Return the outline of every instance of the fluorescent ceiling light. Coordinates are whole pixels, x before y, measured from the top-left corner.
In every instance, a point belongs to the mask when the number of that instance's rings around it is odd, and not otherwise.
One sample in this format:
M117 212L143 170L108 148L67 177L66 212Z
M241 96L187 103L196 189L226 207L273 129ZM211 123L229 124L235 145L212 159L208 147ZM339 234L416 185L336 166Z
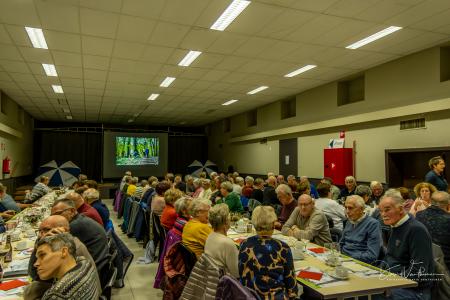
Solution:
M156 98L158 98L160 94L151 94L148 98L147 100L156 100Z
M48 48L42 29L39 28L25 27L27 33L34 48L37 48L48 49Z
M55 93L64 93L62 87L63 86L57 85L52 85L52 87Z
M160 86L163 87L167 87L171 85L171 83L177 78L171 77L167 77L161 82Z
M52 64L42 64L42 66L47 76L58 76L56 70L55 66Z
M231 100L230 100L222 104L224 106L226 106L234 103L238 101L239 100L233 100L235 99Z
M242 0L234 0L226 9L210 28L211 29L221 31L225 30L234 20L250 3L252 1Z
M180 66L188 66L203 52L199 51L194 51L192 50L187 53L187 55L177 64Z
M248 92L249 93L246 93L250 95L255 94L268 88L268 86L261 86L253 90Z
M296 70L285 75L283 76L286 77L293 77L307 71L317 67L316 65L307 65L305 66L300 68Z
M134 120L133 119L129 119L128 122L129 123L133 122Z
M66 119L71 120L74 118L70 115L68 115L67 114Z
M346 47L348 49L356 49L365 45L381 38L397 31L403 28L402 27L392 26L391 26L374 34L361 40L354 43Z

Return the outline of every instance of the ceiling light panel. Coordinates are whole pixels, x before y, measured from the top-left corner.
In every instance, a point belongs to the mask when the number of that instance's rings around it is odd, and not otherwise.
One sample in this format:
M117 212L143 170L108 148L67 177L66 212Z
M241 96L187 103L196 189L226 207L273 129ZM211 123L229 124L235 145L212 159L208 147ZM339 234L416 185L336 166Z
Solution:
M39 28L25 27L25 29L34 48L48 49L48 48L42 29Z
M172 77L167 77L161 82L160 86L163 87L169 87L173 82L176 78Z
M300 68L296 70L285 75L283 76L286 77L293 77L305 72L312 69L318 67L315 65L307 65L305 66Z
M62 90L62 86L58 85L52 85L52 87L55 93L64 93L63 88Z
M203 52L199 51L195 51L191 50L192 51L189 51L187 55L177 64L180 66L188 66Z
M387 28L369 36L346 47L348 49L356 49L375 41L399 30L403 28L401 27L395 26L391 26Z
M230 105L238 101L239 100L232 99L234 100L230 100L222 104L224 106Z
M70 115L68 115L67 114L66 119L71 120L74 118Z
M148 98L147 100L156 100L159 96L161 94L151 94Z
M247 94L252 95L264 90L268 88L268 86L261 86L257 88L248 92Z
M250 3L252 1L242 0L234 0L226 9L210 28L211 29L221 31L225 30Z
M52 64L42 64L42 66L47 76L53 76L55 77L59 75L57 74L55 66Z

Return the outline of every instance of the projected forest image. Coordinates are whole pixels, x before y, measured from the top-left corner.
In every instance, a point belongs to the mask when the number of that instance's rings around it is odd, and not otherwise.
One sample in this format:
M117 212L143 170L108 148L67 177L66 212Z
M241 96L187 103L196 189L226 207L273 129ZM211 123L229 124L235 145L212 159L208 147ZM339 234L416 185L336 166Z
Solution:
M158 165L159 161L159 138L137 137L116 137L116 165Z

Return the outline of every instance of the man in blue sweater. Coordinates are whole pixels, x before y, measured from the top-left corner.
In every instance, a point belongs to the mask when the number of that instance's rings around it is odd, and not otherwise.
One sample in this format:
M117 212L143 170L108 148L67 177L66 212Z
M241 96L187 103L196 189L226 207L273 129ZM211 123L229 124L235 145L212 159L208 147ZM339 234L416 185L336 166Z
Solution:
M378 221L368 215L365 214L365 203L362 197L355 195L348 196L345 202L345 208L348 219L348 221L343 231L340 243L341 251L345 254L353 258L370 264L374 264L378 257L382 245L380 225Z
M381 200L379 206L383 222L387 225L391 226L392 232L389 239L387 247L387 252L382 266L389 271L418 282L418 286L414 288L394 289L391 290L391 295L374 297L377 299L421 299L426 300L431 299L431 294L430 290L433 285L433 279L434 267L432 253L432 241L429 233L424 225L406 213L403 208L403 199L400 193L395 190L388 190L385 195Z

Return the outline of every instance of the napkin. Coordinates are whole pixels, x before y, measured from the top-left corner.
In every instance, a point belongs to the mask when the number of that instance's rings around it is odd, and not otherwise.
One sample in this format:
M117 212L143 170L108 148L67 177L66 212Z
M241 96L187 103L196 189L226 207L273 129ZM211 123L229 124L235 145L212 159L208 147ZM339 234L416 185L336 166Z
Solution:
M21 280L17 279L15 280L13 280L2 283L0 283L0 290L4 290L5 291L17 288L18 287L25 286L23 285L28 285L28 282L25 282Z
M316 247L318 248L309 248L308 250L317 254L320 254L325 252L325 248L321 247Z
M323 274L323 273L314 272L303 270L299 272L297 276L298 277L305 279L321 280L320 279L322 278Z

